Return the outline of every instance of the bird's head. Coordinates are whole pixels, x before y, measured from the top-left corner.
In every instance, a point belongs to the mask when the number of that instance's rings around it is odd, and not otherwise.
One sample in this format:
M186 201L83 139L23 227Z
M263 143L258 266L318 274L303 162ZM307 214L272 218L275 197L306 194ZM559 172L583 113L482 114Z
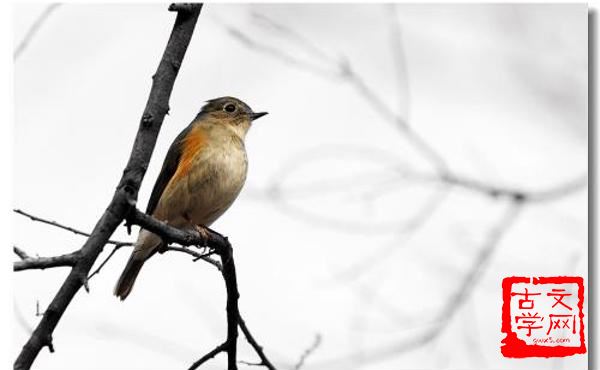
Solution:
M253 121L267 114L267 112L254 112L245 102L233 97L222 97L210 100L203 106L199 115L215 123L224 125L233 130L242 137L244 137Z

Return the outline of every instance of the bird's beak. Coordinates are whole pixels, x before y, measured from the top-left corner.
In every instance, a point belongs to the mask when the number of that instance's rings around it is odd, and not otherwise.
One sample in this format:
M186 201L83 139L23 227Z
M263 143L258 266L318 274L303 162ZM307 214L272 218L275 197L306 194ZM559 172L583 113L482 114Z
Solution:
M268 114L268 112L258 112L256 113L251 113L250 116L252 120L255 120Z

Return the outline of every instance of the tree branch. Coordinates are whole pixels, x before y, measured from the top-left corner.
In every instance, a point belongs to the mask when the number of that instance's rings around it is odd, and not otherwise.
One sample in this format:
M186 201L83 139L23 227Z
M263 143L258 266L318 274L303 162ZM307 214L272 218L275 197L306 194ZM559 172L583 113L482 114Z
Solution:
M110 237L125 217L131 206L136 204L139 189L149 163L162 123L167 112L170 95L177 75L193 33L202 5L197 4L188 11L178 12L171 34L156 73L153 77L153 83L126 168L109 205L97 223L88 239L79 251L81 257L73 268L47 309L28 341L23 347L14 364L15 370L26 370L30 368L42 348L47 345L52 351L52 333L75 295L83 285L87 283L87 275Z
M38 17L30 27L24 37L18 45L13 54L13 59L17 60L26 48L42 26L47 20L53 11L57 9L61 4L57 3L52 3L47 6Z
M253 348L259 357L261 362L256 365L261 365L266 367L270 370L277 370L274 366L266 356L263 351L263 347L258 344L258 343L250 332L245 322L241 316L239 318L239 325L246 338L249 343Z
M443 154L433 147L430 141L419 134L408 121L388 105L383 97L370 87L361 74L357 72L348 58L342 58L338 60L322 58L311 48L306 47L309 41L304 41L299 45L316 60L321 60L325 66L310 66L278 49L251 38L233 26L225 25L231 36L252 50L277 59L286 64L304 70L316 69L329 72L320 73L330 78L346 80L374 111L385 121L397 129L432 166L434 170L434 175L416 175L423 178L461 187L492 198L519 199L526 197L528 202L538 202L555 200L581 189L587 185L587 178L585 174L572 181L567 187L538 193L504 187L463 176L454 172L444 158ZM287 26L276 22L263 15L261 17L263 22L268 22L270 26L270 31L284 35L299 34ZM399 32L398 24L392 24L395 33ZM393 23L397 22L394 12L389 12L393 18Z
M141 212L133 207L128 214L127 222L131 224L136 224L147 230L160 236L165 243L175 242L182 245L187 246L193 245L200 246L206 246L213 249L220 257L222 265L221 272L225 283L227 294L227 302L226 306L227 318L227 337L225 345L220 346L196 362L191 368L195 368L224 349L228 355L228 370L237 370L237 344L239 316L238 301L239 295L232 247L227 238L212 230L208 229L208 233L202 235L196 231L185 231L172 227L167 224Z
M21 261L14 262L13 267L13 271L19 271L33 269L43 269L55 267L61 267L65 266L69 267L73 267L76 263L79 257L79 251L74 252L58 256L46 257L32 257L28 255L22 250L15 246L13 249L14 253L18 255L21 259Z
M175 251L185 253L194 257L194 261L201 259L212 264L220 270L225 280L228 296L227 310L228 330L228 338L226 342L204 356L193 364L190 368L194 369L213 357L220 352L228 352L230 369L235 369L235 361L237 344L237 324L241 328L249 342L255 350L262 361L259 365L265 366L271 370L276 370L264 353L261 347L250 333L245 323L240 317L237 302L239 297L231 246L227 238L211 229L204 235L194 231L184 231L171 226L139 211L133 207L127 214L126 220L128 224L134 224L157 234L167 242L177 243L185 247L167 246L158 252ZM21 249L14 247L14 252L23 260L15 263L15 271L26 269L55 267L60 266L75 266L81 257L78 251L66 255L53 257L31 257ZM88 280L99 273L101 269L116 252L120 248L131 244L120 241L95 271L88 276ZM70 231L75 229L52 221L44 220L20 210L19 214L23 214L35 221L41 221L46 224ZM187 248L190 246L200 246L214 250L207 253L199 253ZM219 254L224 264L207 257L214 253ZM80 234L86 233L76 230Z
M216 267L220 271L222 271L222 265L220 262L213 259L208 256L213 253L202 254L185 247L167 246L163 249L166 251L175 251L184 253L190 255L194 257L193 262L200 260L202 260Z
M486 270L494 253L498 248L503 238L516 223L525 204L522 200L513 200L507 206L500 218L488 231L484 241L470 267L462 279L458 288L452 293L439 312L434 315L433 325L417 335L412 334L406 339L393 341L394 343L383 344L361 353L355 353L329 360L324 361L319 365L330 367L350 364L355 365L363 365L380 361L423 346L438 338L450 323L454 316L466 301L479 281L481 276Z
M43 257L32 257L19 248L14 247L14 252L23 260L27 259L27 261L18 261L13 264L13 271L20 271L28 269L34 269L65 266L74 266L80 256L75 253L67 254L63 256ZM192 256L194 262L201 260L211 264L221 271L222 267L221 263L209 257L210 253L202 254L185 247L167 246L160 252L173 251L184 253ZM25 216L34 222L39 222L81 235L89 236L91 234L57 222L44 219L16 208L13 212ZM95 271L88 276L88 280L99 273L106 264L114 255L117 251L123 247L132 246L132 242L108 240L107 244L115 244L112 250ZM51 260L56 262L49 262Z
M94 272L93 272L87 277L88 281L94 276L100 272L101 270L112 257L123 245L115 245L113 249L110 253L103 261Z
M26 217L35 222L39 222L59 228L74 233L74 234L83 236L90 237L90 234L74 228L64 225L60 223L35 216L31 214L20 209L13 209L13 212ZM132 245L132 243L128 242L111 240L109 239L106 244L118 245L123 246Z
M301 355L300 358L297 363L294 367L294 370L300 370L304 364L307 358L318 348L320 344L322 339L320 334L317 334L314 341L311 346L304 351Z
M228 342L225 342L206 354L198 360L191 365L188 370L194 370L196 369L206 362L211 359L218 354L227 350L228 344Z

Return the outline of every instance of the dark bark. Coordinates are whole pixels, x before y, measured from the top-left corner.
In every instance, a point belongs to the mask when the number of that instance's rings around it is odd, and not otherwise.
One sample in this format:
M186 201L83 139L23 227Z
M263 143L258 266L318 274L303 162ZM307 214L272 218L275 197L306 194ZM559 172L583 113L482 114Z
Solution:
M270 370L276 370L275 366L274 366L266 356L262 348L250 332L245 322L241 316L239 318L239 325L246 338L248 342L253 348L259 357L261 361L258 365L264 366Z
M22 349L14 364L15 369L29 369L42 348L47 345L52 352L52 334L71 301L82 286L87 286L87 277L92 266L115 230L124 219L130 210L136 203L139 189L147 168L165 115L168 111L168 103L174 83L195 27L202 5L196 4L180 9L175 8L178 12L173 29L156 73L153 77L152 88L139 127L127 166L110 203L94 228L90 236L79 251L80 257L47 309L39 323Z
M226 286L227 296L226 310L227 316L227 338L224 343L204 356L189 368L194 369L217 354L224 351L228 354L228 370L237 370L237 349L238 325L240 322L238 303L239 294L237 286L237 280L232 247L227 238L216 232L209 229L205 235L202 235L198 232L190 232L181 230L170 226L150 216L143 213L136 209L132 209L129 215L128 222L139 226L160 236L167 243L174 242L186 246L194 245L201 246L206 246L213 249L220 256L222 267L221 272Z
M32 269L42 269L67 266L71 267L75 265L79 257L79 253L78 251L58 256L44 257L31 257L15 246L13 250L22 260L13 263L13 271L20 271Z
M175 228L140 211L131 206L126 216L126 222L131 225L135 224L160 236L167 243L177 243L184 247L167 245L161 252L172 251L184 252L194 257L194 261L203 259L217 267L221 272L226 286L227 296L226 314L227 312L227 338L225 342L209 352L191 365L190 369L195 369L221 352L228 352L228 370L237 369L237 342L238 334L237 327L239 326L250 344L262 361L256 365L264 366L271 370L275 370L274 366L266 356L262 348L251 334L239 312L238 303L239 295L232 247L227 238L217 232L207 228L203 234L197 231L186 231ZM14 251L22 260L14 263L14 269L19 270L77 265L81 256L79 251L60 256L50 257L32 257L15 246ZM75 229L55 222L51 222L20 211L16 213L27 216L32 220L42 222L71 232ZM124 242L116 242L113 250L97 269L88 279L98 272L120 247L131 244ZM209 248L207 252L201 253L191 250L190 246ZM221 263L208 257L213 254L219 255ZM78 231L79 234L88 235L82 231ZM20 266L27 261L26 266Z

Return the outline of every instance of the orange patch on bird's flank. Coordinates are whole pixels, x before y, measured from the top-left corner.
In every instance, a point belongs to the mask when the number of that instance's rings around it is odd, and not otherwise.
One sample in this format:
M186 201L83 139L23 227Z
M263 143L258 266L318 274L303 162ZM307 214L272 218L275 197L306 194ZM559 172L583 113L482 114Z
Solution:
M197 126L192 129L188 135L181 144L182 145L181 152L181 157L176 171L171 181L176 181L187 175L190 170L194 158L203 148L207 141L207 137L201 126Z

